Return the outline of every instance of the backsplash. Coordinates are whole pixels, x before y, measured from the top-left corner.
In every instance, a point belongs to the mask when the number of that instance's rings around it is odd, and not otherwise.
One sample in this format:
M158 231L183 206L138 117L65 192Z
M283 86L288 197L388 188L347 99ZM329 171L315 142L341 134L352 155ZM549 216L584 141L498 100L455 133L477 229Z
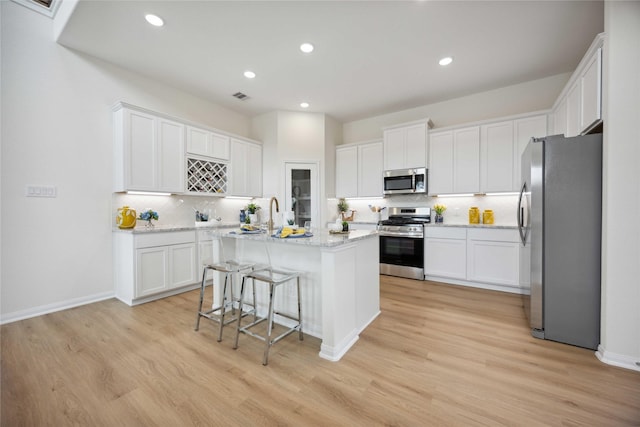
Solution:
M116 225L117 208L128 206L136 210L138 214L147 209L151 209L159 213L159 220L154 222L160 226L189 226L195 223L195 210L210 214L210 221L219 216L224 223L239 222L239 212L251 201L246 199L223 198L181 195L161 196L131 195L114 192L112 196L112 226ZM385 207L432 207L437 203L447 206L444 216L444 222L451 224L468 224L468 209L472 206L477 206L481 212L486 209L494 210L495 225L515 226L518 195L455 197L430 197L422 195L397 195L392 197L368 199L348 199L349 208L356 210L355 221L370 222L378 222L379 216L370 210L369 205ZM328 221L334 221L338 217L337 198L327 199L326 211L330 213ZM256 199L254 200L264 211L268 209L268 199ZM380 215L381 219L387 219L389 209L384 209ZM138 227L144 226L143 221L138 221ZM269 216L266 211L260 214Z
M355 221L374 222L378 220L378 216L370 209L368 205L390 207L432 207L436 204L444 204L447 208L443 215L445 223L454 224L468 224L468 211L471 206L477 206L481 212L486 209L494 210L494 225L513 226L517 225L516 215L518 195L471 196L467 197L432 197L421 195L395 195L391 197L372 199L347 199L350 209L356 209ZM335 220L338 216L337 204L339 199L328 199L328 210L335 213L331 219ZM388 208L382 211L381 219L386 219L388 215Z

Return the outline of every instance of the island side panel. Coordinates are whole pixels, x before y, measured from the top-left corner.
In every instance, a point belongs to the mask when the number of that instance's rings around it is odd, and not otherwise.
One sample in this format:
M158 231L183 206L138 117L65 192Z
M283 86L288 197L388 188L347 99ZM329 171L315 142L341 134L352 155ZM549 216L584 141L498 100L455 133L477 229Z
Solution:
M377 237L360 241L356 253L356 323L360 333L380 314L379 253L379 240Z
M358 244L354 243L332 248L323 248L322 253L322 310L323 332L320 357L333 361L337 361L357 342L359 330L356 320L356 285L357 281L356 268L356 255Z

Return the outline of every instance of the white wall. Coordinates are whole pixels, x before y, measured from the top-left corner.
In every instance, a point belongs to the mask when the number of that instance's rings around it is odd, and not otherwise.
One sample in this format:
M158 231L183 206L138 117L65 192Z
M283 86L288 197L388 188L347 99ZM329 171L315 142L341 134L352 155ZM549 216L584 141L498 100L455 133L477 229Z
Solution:
M2 186L1 251L2 255L0 320L5 321L45 311L107 297L113 294L111 251L111 228L113 223L111 202L112 150L111 107L118 101L124 101L248 137L250 121L247 117L116 67L57 45L53 40L53 20L10 1L1 1L2 77ZM57 186L58 198L25 198L25 188L27 184Z
M572 73L563 73L555 76L467 96L446 101L347 123L343 124L343 143L350 143L382 138L382 128L388 126L426 118L430 118L436 128L542 110L551 108L558 95L570 77Z
M640 154L640 51L640 2L605 1L605 38L603 67L604 81L604 148L603 171L604 178L603 211L603 248L601 346L597 354L604 362L640 370L640 233L638 223L640 216L640 182L637 171Z

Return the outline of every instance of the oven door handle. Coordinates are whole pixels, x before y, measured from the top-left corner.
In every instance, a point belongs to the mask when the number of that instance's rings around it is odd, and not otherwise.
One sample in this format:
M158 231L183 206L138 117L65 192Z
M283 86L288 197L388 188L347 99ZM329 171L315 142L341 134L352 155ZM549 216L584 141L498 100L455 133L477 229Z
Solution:
M418 239L422 239L423 237L423 233L407 234L409 233L402 232L382 231L378 231L378 234L381 236L396 237L400 237Z

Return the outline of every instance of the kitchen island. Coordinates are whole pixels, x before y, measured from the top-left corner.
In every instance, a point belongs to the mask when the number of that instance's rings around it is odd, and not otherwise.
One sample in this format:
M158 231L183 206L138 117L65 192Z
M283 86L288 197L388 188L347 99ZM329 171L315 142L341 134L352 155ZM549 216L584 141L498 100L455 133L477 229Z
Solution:
M220 257L220 244L222 240L226 256L259 263L270 263L274 266L303 272L301 279L303 329L304 333L320 338L322 342L319 355L327 360L338 361L358 340L359 334L380 314L379 299L379 240L376 231L354 230L345 235L331 235L327 229L315 230L313 237L275 238L265 234L242 234L238 229L231 231L227 230L211 230L214 241L214 257ZM277 304L285 307L279 311L295 313L296 307L295 291L286 285L277 297ZM265 286L257 286L258 312L262 314L266 313L267 294ZM282 324L289 324L285 318L275 319Z

